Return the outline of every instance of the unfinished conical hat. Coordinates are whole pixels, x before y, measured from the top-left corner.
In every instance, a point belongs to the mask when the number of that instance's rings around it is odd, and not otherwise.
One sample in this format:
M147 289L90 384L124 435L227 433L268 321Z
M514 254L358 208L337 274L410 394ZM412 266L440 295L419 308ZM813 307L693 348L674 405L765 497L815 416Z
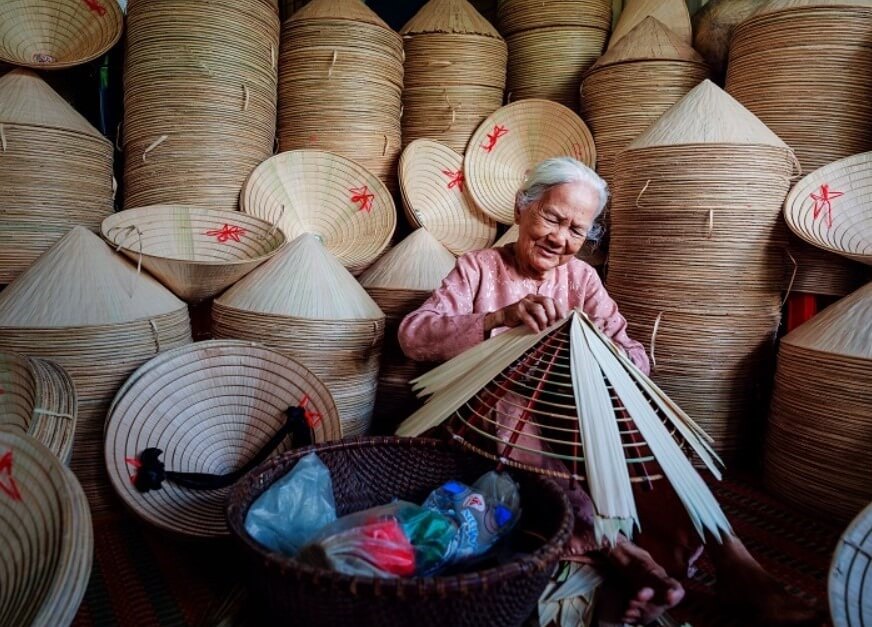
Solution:
M62 97L34 72L20 68L11 71L0 79L0 124L31 126L66 130L87 135L108 142L106 138Z
M829 572L828 593L834 627L861 627L872 624L872 592L869 585L872 577L872 503L855 518L842 536L835 551Z
M797 236L814 246L872 265L872 152L866 152L833 162L811 173L796 184L786 198L784 206L784 216L788 225Z
M872 360L872 282L850 295L838 301L784 337L782 343L819 352L867 360Z
M272 259L225 292L215 302L223 306L249 312L317 320L381 320L385 316L376 304L356 280L321 243L316 237L310 234L303 234L289 244Z
M603 54L592 66L591 71L606 66L620 63L644 60L666 60L704 63L703 58L689 44L654 17L649 16L640 22L623 38L618 43Z
M111 48L120 39L123 23L123 14L116 0L14 0L0 3L0 59L17 65L43 69L54 69L70 67L95 59Z
M427 33L441 33L477 35L503 39L498 31L466 0L430 0L410 19L400 31L401 35L411 35Z
M624 3L624 7L609 41L608 48L612 48L638 24L650 16L654 17L678 36L686 44L691 45L692 39L692 32L690 16L685 0L629 0Z
M419 228L382 257L360 276L360 283L365 288L428 291L432 291L438 288L443 280L454 268L456 261L455 256L424 228Z
M0 327L47 328L111 325L148 319L186 309L186 305L167 289L146 273L140 272L121 255L116 253L95 234L82 227L75 227L45 253L0 294Z
M705 80L674 105L629 145L628 150L654 147L708 144L751 145L769 146L791 150L788 146L758 118L728 93L709 80Z
M396 225L396 209L391 194L378 177L354 161L332 153L318 150L294 150L278 154L263 162L250 174L241 191L241 209L245 212L279 226L290 240L304 233L316 234L338 260L353 272L358 273L368 267L388 246Z
M501 107L484 121L471 137L464 159L465 180L469 194L478 207L497 221L506 224L514 223L514 201L518 190L530 170L545 159L562 156L571 156L591 167L595 166L596 152L593 137L582 119L570 109L552 101L537 99L527 99Z
M459 255L463 253L488 247L496 236L496 224L492 218L478 209L465 192L466 187L463 166L463 156L442 143L427 139L419 139L410 143L403 152L399 162L398 173L407 218L412 225L424 227L453 253Z
M665 476L677 493L701 536L707 531L718 537L731 528L710 491L681 449L693 450L713 473L718 474L717 462L702 430L616 348L583 313L573 312L567 319L538 334L521 327L495 336L431 371L414 382L420 396L430 396L428 403L400 425L397 435L416 437L444 422L453 437L476 452L511 466L585 482L595 506L597 535L612 540L621 532L630 537L638 521L631 483L648 483Z
M183 300L194 303L214 296L236 282L277 253L286 242L284 234L278 227L256 217L243 213L173 205L158 205L122 211L111 215L104 220L101 227L104 238L134 262L141 265Z
M308 21L318 21L339 19L354 22L361 22L383 27L390 30L389 26L374 12L359 0L312 0L293 14L288 20L293 23Z

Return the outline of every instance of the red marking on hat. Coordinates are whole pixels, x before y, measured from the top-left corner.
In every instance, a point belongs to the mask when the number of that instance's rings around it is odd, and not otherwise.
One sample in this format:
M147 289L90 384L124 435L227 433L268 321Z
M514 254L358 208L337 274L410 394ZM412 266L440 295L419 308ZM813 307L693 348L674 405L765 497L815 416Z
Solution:
M244 235L246 232L244 228L234 225L224 224L222 229L218 229L206 231L205 235L212 237L216 237L219 243L225 243L231 240L238 242L240 242L240 237Z
M375 195L369 191L368 186L365 185L358 188L352 188L348 191L352 192L351 202L359 204L359 211L370 213L373 207Z
M495 125L493 131L487 135L488 140L488 144L482 144L481 146L486 152L491 153L495 147L499 139L504 136L509 132L505 126L501 125Z
M822 212L826 212L828 229L832 227L833 220L832 215L832 205L831 201L844 195L844 192L836 191L831 191L828 184L822 184L818 194L812 193L809 196L814 200L813 219L816 221Z
M9 450L0 459L0 492L2 492L15 501L21 501L22 497L12 473L13 467L13 451Z

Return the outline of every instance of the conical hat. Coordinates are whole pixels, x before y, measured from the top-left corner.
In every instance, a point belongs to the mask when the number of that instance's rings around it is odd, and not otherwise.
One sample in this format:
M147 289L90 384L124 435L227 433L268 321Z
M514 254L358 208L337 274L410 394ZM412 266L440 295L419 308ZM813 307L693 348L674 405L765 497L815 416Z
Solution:
M689 44L654 17L649 16L640 22L615 45L603 54L592 67L591 70L618 63L645 60L667 60L703 63L703 58Z
M371 24L391 30L389 26L374 12L359 0L312 0L293 14L288 20L292 23L314 20L334 20L338 19Z
M685 0L628 0L624 5L623 10L613 31L608 45L609 49L613 47L637 25L647 17L652 16L658 19L661 23L674 32L686 44L691 45L692 39L692 30L689 12Z
M0 79L0 124L20 125L52 128L66 130L94 137L108 143L108 139L104 136L43 80L34 72L19 68L11 71Z
M872 282L852 294L838 301L784 337L782 343L819 352L861 359L872 360Z
M424 228L420 228L407 237L370 267L360 278L361 285L365 288L432 291L439 287L442 281L454 268L456 261L455 256Z
M478 35L502 39L498 31L466 0L429 0L405 25L399 32L403 35L412 35L426 33L444 33Z
M753 145L771 146L790 150L788 146L758 118L725 91L709 80L705 80L674 105L656 122L631 143L628 150L661 146L672 146L710 144Z
M223 306L249 312L318 320L371 320L383 319L384 315L376 304L356 280L320 242L313 234L303 234L294 240L272 259L232 287L214 302Z
M828 596L834 625L841 627L859 627L872 623L872 596L869 592L869 583L872 579L872 561L869 557L872 553L872 503L856 517L842 536L835 551L830 568L828 582Z
M155 280L145 273L140 272L121 255L117 254L96 235L82 227L75 227L43 255L0 294L0 327L49 328L110 325L148 319L186 309L186 305Z
M857 7L872 7L872 0L771 0L757 10L754 16L762 15L790 9L817 7L844 7L848 8Z

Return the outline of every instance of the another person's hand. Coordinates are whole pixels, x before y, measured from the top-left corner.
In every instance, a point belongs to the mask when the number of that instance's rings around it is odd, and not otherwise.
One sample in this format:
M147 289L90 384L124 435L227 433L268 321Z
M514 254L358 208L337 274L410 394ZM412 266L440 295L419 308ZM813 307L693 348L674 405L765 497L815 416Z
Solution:
M485 330L489 331L500 326L504 326L512 328L524 324L533 331L537 333L564 319L567 314L563 306L549 297L530 294L517 302L487 315L485 319Z

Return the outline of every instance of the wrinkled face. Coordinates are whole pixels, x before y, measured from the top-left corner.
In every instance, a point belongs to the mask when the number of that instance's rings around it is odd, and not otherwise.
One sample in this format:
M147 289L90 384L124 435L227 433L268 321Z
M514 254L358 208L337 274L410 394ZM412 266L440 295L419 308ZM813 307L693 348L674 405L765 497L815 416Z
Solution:
M515 248L522 268L541 274L568 262L581 249L592 226L599 206L599 194L593 186L578 181L552 187L535 203L520 211L515 208L515 219L519 226L519 237Z

